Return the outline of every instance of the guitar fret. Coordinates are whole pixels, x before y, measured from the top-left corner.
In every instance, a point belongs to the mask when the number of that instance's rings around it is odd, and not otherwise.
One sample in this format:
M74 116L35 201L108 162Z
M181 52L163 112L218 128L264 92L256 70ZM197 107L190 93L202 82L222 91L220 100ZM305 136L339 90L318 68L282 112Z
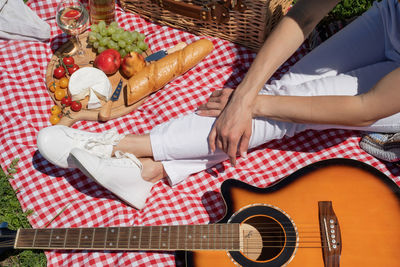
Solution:
M101 228L97 228L94 235L93 239L93 243L92 248L96 248L98 249L105 248L105 238L107 230L108 229L103 227Z
M107 243L108 229L106 229L106 231L104 241L104 248L105 248Z
M213 235L214 245L214 249L217 249L217 243L216 245L217 235L218 237L217 232L217 224L214 224L214 231Z
M138 248L141 248L141 244L142 236L143 227L141 227L140 230L139 241Z
M128 242L128 248L130 248L131 236L132 227L129 227Z
M140 248L141 238L141 231L142 227L130 227L129 244L129 248L134 248L138 249Z
M128 249L130 248L130 244L131 230L132 227L120 227L118 233L118 242L117 247L121 249Z
M35 229L34 236L32 244L32 247L36 246L35 245L37 234L38 229Z
M65 247L66 237L66 231L69 229L61 228L53 228L55 229L51 229L52 233L50 240L49 247L52 248L61 248Z
M53 233L53 229L51 229L50 234L48 245L49 248L51 244L51 241Z
M79 228L70 228L68 231L68 235L66 235L65 247L68 248L79 248L79 242L80 238L79 234L80 230Z
M68 232L69 229L67 228L65 232L64 241L64 247L66 247L67 236Z
M96 228L94 228L93 231L91 244L91 248L93 248L94 244L94 237L96 233Z
M92 242L93 228L81 228L80 235L79 249L80 248L93 248Z
M80 228L79 231L78 246L79 249L80 246L81 238L82 228Z
M161 248L162 238L161 239L162 229L164 228L160 227L159 228L159 241L158 248Z
M168 249L170 249L170 240L171 242L170 237L171 231L171 227L169 227L168 236Z
M145 249L149 249L151 244L151 226L145 226L142 228L141 235L141 243L140 241L141 248ZM145 247L146 243L148 245Z
M33 247L42 248L48 248L49 242L50 233L48 229L37 229L36 233L35 234L35 239Z
M180 235L180 231L181 227L178 226L176 227L177 231L177 242L176 249L179 249L180 248L179 244L180 246L179 241Z
M113 228L107 228L106 246L106 248L117 248L117 236L118 232L115 227L111 227Z
M117 248L119 248L119 243L120 235L119 237L120 233L120 229L122 228L118 228L117 242L117 246L116 244Z

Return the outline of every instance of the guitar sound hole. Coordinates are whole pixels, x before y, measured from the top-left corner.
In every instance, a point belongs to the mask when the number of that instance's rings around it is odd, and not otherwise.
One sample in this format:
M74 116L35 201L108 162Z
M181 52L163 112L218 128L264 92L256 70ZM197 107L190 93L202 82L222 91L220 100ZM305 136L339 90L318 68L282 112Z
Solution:
M246 236L245 234L243 253L249 258L253 260L260 261L268 261L273 259L277 257L283 250L285 246L286 242L286 235L284 230L281 224L277 221L271 217L263 215L256 215L258 216L253 216L248 219L244 221L244 223L253 227L257 230L258 234L261 238L260 242L255 242L255 241L253 236L253 242L249 242L246 250Z

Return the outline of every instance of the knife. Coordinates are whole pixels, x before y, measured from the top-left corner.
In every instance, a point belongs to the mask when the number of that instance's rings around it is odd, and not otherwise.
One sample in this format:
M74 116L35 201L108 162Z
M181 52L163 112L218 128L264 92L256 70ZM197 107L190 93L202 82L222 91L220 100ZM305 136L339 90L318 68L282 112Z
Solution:
M116 88L111 97L101 109L98 115L99 120L101 121L105 121L109 120L111 114L112 104L114 102L118 100L119 98L122 87L123 82L121 78Z
M154 61L156 61L166 56L167 55L182 49L188 45L184 42L180 42L175 46L169 49L165 50L161 50L154 53L150 55L145 58L145 61L149 62Z

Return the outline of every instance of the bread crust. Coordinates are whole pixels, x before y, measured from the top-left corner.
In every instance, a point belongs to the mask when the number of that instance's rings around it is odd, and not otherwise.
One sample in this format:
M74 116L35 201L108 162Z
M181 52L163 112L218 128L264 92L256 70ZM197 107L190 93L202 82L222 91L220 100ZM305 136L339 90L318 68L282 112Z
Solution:
M137 73L132 77L128 81L126 96L126 105L131 105L163 87L168 83L177 77L183 74L196 65L208 55L212 51L214 47L211 41L207 39L201 39L188 45L184 48L171 54L169 54L163 58L150 64Z

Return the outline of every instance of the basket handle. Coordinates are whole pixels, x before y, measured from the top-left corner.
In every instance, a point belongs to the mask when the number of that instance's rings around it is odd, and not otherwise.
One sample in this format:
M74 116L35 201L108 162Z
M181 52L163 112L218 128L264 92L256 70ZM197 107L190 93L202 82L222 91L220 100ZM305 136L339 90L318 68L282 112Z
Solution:
M225 0L221 3L212 3L207 5L201 6L178 1L170 0L151 0L155 3L164 9L165 9L174 13L188 17L205 21L213 21L219 23L224 23L229 21L229 8L243 12L247 8L242 2L242 0L233 0L231 1Z

